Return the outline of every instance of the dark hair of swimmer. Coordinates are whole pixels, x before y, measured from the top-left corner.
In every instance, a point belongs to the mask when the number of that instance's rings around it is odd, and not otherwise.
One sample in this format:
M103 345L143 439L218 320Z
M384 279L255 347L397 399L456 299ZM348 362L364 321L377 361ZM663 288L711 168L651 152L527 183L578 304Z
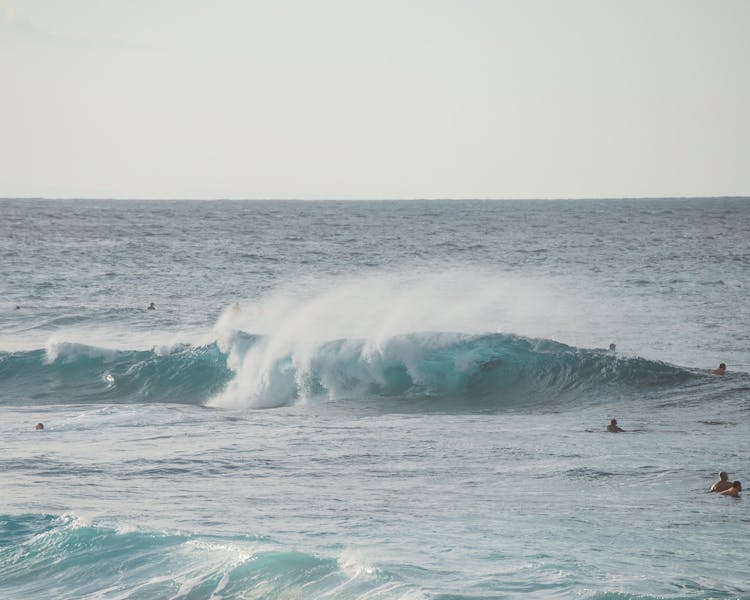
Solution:
M35 427L36 430L42 430L44 429L44 425L40 422L41 423L37 423Z
M742 489L741 482L739 481L734 481L731 486L739 491L743 490Z

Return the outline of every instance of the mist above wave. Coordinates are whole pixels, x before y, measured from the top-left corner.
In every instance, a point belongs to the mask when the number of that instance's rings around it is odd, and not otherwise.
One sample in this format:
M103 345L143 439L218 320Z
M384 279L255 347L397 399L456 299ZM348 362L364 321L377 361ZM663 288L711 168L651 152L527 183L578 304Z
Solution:
M60 332L48 340L45 350L0 355L0 369L12 390L4 396L22 401L26 397L49 402L174 402L236 408L269 408L322 399L376 401L379 397L405 401L441 399L457 409L478 403L496 407L558 404L646 385L670 385L693 377L692 372L660 362L593 349L583 349L553 341L554 336L537 334L559 331L560 322L568 327L578 318L574 310L538 283L493 277L482 272L453 273L434 275L380 275L352 280L309 282L303 286L280 289L254 303L234 303L225 309L203 344L160 344L146 350L107 349L104 345L66 341Z

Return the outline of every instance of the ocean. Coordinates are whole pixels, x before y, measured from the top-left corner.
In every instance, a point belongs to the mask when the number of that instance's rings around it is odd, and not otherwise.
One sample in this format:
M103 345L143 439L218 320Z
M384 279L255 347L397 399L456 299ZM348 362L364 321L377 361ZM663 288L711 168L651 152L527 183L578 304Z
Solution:
M739 198L517 201L220 201L0 200L0 597L4 599L430 599L571 598L588 600L750 598L750 520L745 499L707 493L720 470L750 485L750 200ZM613 417L625 431L616 435L605 430ZM721 362L728 366L724 376L711 373Z

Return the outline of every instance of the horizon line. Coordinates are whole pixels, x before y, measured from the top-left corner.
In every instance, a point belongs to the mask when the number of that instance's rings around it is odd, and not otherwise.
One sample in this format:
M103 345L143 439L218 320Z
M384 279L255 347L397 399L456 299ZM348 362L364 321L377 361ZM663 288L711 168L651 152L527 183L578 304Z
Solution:
M503 198L469 197L390 197L382 198L374 197L360 198L332 197L328 198L280 197L254 198L227 198L223 197L207 198L174 197L170 198L146 197L64 196L60 197L34 196L0 197L0 201L108 201L125 202L129 201L148 202L165 202L174 201L197 202L351 202L388 202L411 201L427 202L436 201L452 202L473 201L502 202L517 202L526 201L535 202L558 201L614 201L633 200L637 201L648 200L717 200L721 199L744 200L750 200L750 195L720 195L716 196L694 195L686 196L606 196L598 197L594 196L568 197Z

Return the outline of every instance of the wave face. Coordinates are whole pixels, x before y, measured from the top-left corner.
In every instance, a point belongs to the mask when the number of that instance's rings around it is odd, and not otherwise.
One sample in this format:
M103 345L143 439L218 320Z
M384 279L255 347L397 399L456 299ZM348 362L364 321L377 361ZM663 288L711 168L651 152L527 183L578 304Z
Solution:
M117 403L160 402L200 404L222 389L233 375L226 365L226 357L215 344L197 347L184 345L143 351L118 351L80 344L62 342L50 344L47 349L12 353L0 353L0 385L5 403L24 403L30 399L36 404L82 403L99 402Z
M479 404L500 408L555 404L573 398L597 397L604 393L622 393L646 387L675 385L696 377L691 371L663 363L639 358L625 358L605 350L582 350L549 340L540 340L505 334L471 335L448 333L416 333L392 337L378 344L363 340L335 340L308 347L279 350L270 339L261 339L232 361L238 374L212 402L219 405L275 407L318 398L336 399L385 398L461 407Z
M427 405L456 408L482 406L501 408L554 405L574 399L578 401L656 386L672 386L697 377L694 372L664 363L637 358L622 357L608 351L580 349L556 342L505 334L474 335L450 333L417 333L395 336L377 343L368 340L348 339L329 341L310 346L279 349L272 337L255 336L237 332L228 347L214 343L204 346L181 345L144 351L119 351L72 343L53 343L45 350L0 354L0 375L5 403L24 403L25 399L48 404L107 402L122 403L157 402L224 406L240 408L270 408L319 399L336 400L365 400L390 399L422 407L421 401Z
M25 515L0 515L0 589L4 598L34 598L49 597L52 589L67 598L109 597L108 590L119 598L212 598L327 597L335 591L336 597L352 597L391 598L395 591L406 586L343 555L337 558L326 558L278 547L265 539L246 536L229 538L207 537L116 529L88 523L72 515L56 516L29 514Z

